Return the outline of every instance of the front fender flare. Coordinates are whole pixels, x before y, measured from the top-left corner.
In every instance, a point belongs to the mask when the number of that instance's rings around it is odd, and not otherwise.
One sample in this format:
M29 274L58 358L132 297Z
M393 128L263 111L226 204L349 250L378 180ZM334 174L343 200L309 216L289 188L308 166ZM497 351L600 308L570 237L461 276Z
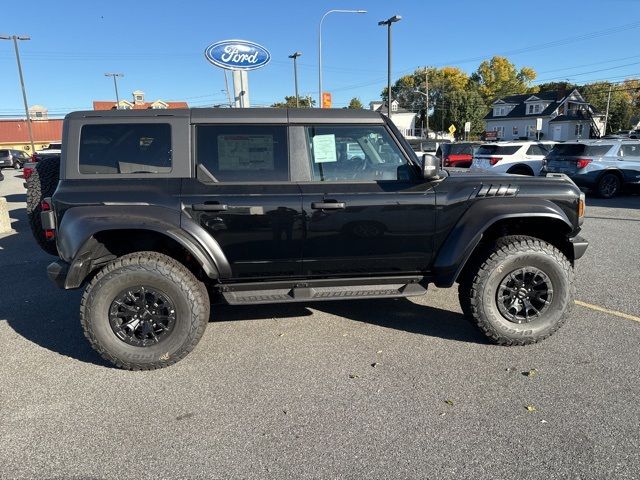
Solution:
M570 232L574 227L564 211L559 206L548 200L542 199L535 199L530 198L510 198L506 203L504 198L489 198L476 201L462 216L450 232L437 253L432 270L435 285L444 288L452 286L469 258L480 242L485 232L494 224L505 219L528 218L545 218L563 223Z

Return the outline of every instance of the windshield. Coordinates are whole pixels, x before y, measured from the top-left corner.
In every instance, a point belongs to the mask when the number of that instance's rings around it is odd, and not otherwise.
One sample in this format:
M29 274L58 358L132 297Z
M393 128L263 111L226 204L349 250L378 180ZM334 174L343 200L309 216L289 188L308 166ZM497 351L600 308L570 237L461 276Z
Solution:
M518 151L522 147L518 145L507 146L499 145L491 145L483 145L479 147L476 153L478 155L512 155Z
M613 144L604 144L592 145L575 143L577 144L568 144L556 144L548 155L551 156L578 156L582 155L587 156L600 156L604 155L612 148Z

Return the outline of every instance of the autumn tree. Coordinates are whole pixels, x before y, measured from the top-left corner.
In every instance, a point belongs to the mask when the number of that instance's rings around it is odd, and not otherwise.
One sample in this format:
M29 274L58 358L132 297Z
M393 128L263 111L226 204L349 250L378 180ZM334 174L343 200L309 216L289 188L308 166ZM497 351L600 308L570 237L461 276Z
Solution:
M426 113L426 80L428 79L429 114L430 130L440 129L444 124L449 125L454 121L449 115L450 111L447 106L447 98L458 93L462 93L469 89L469 76L459 68L455 67L431 68L419 68L412 73L399 78L392 87L392 94L394 99L398 100L400 107L416 112L424 123ZM386 87L381 93L381 98L386 101L387 95ZM486 107L480 98L480 107L486 111ZM476 104L478 99L474 98Z
M531 83L537 76L536 72L530 67L523 67L519 70L507 58L499 56L495 56L489 60L483 61L472 75L471 80L477 87L479 93L487 104L489 104L498 98L514 94L535 93L538 91L537 87L533 87Z
M363 105L359 98L355 97L351 99L347 108L350 109L363 109Z
M296 96L285 96L284 102L277 102L271 105L271 107L276 108L296 108ZM311 108L315 105L315 101L310 97L299 97L299 108Z

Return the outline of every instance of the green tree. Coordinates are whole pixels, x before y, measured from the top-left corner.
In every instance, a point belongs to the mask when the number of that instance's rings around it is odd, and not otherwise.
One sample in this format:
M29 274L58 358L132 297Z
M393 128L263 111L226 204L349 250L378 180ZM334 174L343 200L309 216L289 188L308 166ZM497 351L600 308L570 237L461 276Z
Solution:
M363 109L363 105L360 100L359 98L355 97L351 99L349 104L347 108L350 109Z
M456 137L460 138L464 138L464 125L468 120L471 124L470 136L477 137L484 131L484 123L483 118L487 112L487 108L482 98L479 93L473 90L464 90L460 91L454 91L446 97L445 108L445 118L443 123L445 128L452 124L456 126Z
M548 82L537 85L539 92L560 91L564 90L568 93L579 87L578 85L570 82L564 81L558 82Z
M536 72L530 67L523 67L519 70L507 58L499 56L495 56L489 60L483 61L472 75L471 80L477 87L479 93L487 104L489 104L498 98L514 94L535 93L538 91L537 87L533 87L531 83L537 76Z
M579 87L580 92L587 102L594 106L599 113L604 114L606 111L607 102L610 88L611 86L611 96L609 110L609 116L606 134L631 127L631 118L637 110L634 113L633 102L633 97L629 89L623 85L613 85L608 82L596 82Z
M271 105L271 107L276 108L296 108L296 96L285 96L284 102L277 102ZM315 101L310 97L299 97L299 108L311 108L315 105Z

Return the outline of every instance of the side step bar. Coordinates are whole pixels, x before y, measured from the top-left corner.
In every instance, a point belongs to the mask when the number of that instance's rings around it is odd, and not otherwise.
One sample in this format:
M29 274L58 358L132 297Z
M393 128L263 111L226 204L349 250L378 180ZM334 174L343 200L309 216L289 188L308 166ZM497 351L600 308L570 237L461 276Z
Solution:
M401 277L354 278L307 280L296 282L291 281L261 282L221 285L220 291L224 299L231 305L276 303L371 298L384 298L418 296L427 293L427 282L424 276L405 276Z

